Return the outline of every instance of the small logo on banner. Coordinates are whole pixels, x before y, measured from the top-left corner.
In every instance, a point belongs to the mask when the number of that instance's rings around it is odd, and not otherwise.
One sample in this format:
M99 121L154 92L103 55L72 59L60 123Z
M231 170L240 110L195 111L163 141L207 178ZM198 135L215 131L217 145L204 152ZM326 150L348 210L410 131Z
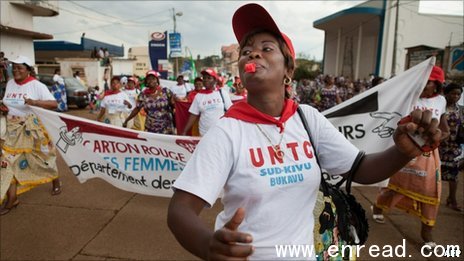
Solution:
M193 153L196 147L196 146L199 142L199 140L182 140L178 139L177 141L176 139L176 144L182 147L191 153Z
M370 115L372 118L382 120L381 124L376 127L372 130L372 132L378 134L379 137L384 138L388 138L392 136L394 131L396 128L398 122L401 118L401 114L397 112L371 112Z
M74 146L76 143L76 141L80 143L83 139L82 138L82 133L78 131L81 129L79 127L75 127L69 131L67 131L67 127L63 125L60 129L60 137L56 144L56 147L60 149L62 152L66 153L69 147L70 146Z

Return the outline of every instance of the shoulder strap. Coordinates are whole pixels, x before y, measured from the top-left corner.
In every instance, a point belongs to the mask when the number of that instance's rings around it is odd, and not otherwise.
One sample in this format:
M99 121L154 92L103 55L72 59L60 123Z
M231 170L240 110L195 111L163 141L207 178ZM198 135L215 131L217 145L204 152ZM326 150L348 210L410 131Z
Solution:
M348 194L350 194L352 180L354 176L354 174L357 170L358 169L361 162L364 157L365 153L364 151L360 151L357 156L348 174L348 175L345 176L334 186L339 187L346 181L347 181L347 183L345 187ZM298 106L297 110L300 117L307 133L312 147L314 148L314 152L317 163L319 166L321 170L321 182L322 184L326 184L327 182L324 177L322 171L321 166L316 150L315 145L312 139L310 131L309 126L306 119L300 106Z
M217 91L219 91L224 107L224 112L226 112L227 111L225 102L222 92L222 88L221 88Z

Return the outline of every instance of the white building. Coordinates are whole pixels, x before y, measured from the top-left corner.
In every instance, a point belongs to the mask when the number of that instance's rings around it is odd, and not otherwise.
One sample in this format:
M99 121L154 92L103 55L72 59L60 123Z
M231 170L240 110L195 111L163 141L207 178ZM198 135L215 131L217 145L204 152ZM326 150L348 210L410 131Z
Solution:
M133 73L139 76L144 76L147 71L151 70L151 66L150 59L148 51L148 46L143 46L139 47L132 47L128 49L128 58L130 59L134 59L133 66Z
M325 31L325 39L323 69L325 74L350 76L355 79L368 78L369 74L373 74L388 78L393 74L397 74L405 70L407 48L423 45L443 49L447 46L454 46L464 44L464 21L463 16L435 15L419 13L419 1L399 1L398 19L396 19L397 9L396 5L397 1L381 1L371 0L356 6L317 20L313 23L314 27ZM396 35L396 48L394 48L395 40L395 25L397 26ZM393 61L394 54L397 61ZM447 68L446 63L442 67Z
M44 39L53 39L52 35L33 31L33 16L55 16L59 14L58 1L44 0L16 0L12 1L6 0L0 0L0 46L6 57L11 60L20 55L29 56L35 64L33 40Z

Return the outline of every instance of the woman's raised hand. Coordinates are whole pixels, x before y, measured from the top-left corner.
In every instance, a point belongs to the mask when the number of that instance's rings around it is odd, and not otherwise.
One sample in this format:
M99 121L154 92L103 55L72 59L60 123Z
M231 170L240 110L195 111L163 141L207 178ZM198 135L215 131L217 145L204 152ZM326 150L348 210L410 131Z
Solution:
M421 155L422 153L430 151L438 147L442 134L441 130L439 128L439 124L438 120L432 117L432 112L428 110L423 111L416 108L408 117L402 119L399 123L394 135L395 144L402 153L410 157L415 157Z

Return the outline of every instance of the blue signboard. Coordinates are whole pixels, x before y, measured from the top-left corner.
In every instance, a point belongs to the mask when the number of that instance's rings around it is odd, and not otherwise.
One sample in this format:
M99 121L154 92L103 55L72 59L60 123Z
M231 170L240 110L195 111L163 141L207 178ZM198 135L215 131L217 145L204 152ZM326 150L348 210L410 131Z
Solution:
M182 50L181 43L181 34L179 33L170 33L169 36L170 55L170 57L180 57L181 55Z
M160 68L159 60L166 60L167 58L167 31L163 32L155 32L151 34L152 41L151 39L149 42L149 53L151 64L152 69L157 71L161 74L161 78L167 79L168 73L167 71L160 70L161 66Z

